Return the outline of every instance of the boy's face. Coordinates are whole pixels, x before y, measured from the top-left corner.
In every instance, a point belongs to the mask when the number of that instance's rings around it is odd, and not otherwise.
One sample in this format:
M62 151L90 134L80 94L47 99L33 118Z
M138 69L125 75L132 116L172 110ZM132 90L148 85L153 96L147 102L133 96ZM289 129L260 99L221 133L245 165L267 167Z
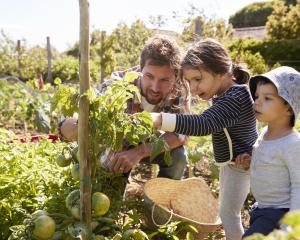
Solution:
M145 65L142 71L143 77L142 75L141 82L142 90L142 94L150 104L156 105L157 104L171 91L175 83L175 71L168 65L158 66L149 64L149 60L147 60Z
M291 113L289 105L279 96L276 87L271 83L258 83L256 90L255 95L254 109L257 120L269 124L275 124L281 122L290 118L291 117Z

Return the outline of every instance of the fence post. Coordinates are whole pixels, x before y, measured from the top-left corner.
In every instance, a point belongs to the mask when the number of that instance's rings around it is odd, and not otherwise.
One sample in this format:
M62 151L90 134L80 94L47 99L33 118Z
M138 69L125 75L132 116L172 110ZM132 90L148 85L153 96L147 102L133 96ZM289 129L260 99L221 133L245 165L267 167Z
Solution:
M51 69L51 64L52 56L51 49L50 38L51 37L47 36L47 54L48 68L46 82L48 83L52 83L53 81Z
M101 52L100 57L101 73L101 83L103 83L105 76L105 66L103 61L104 59L104 41L106 32L105 31L101 31Z
M18 77L21 81L21 76L22 78L21 73L21 41L19 40L17 40L17 53L18 69Z
M87 0L79 0L80 14L80 42L79 46L80 62L79 72L80 82L80 94L81 96L79 104L79 111L78 134L79 155L80 169L80 210L81 222L85 225L87 232L82 234L82 239L84 240L88 239L91 232L91 165L88 154L88 149L89 141L88 130L89 108L89 101L87 96L82 96L89 88L89 4Z
M199 41L200 40L201 28L201 21L199 17L197 20L196 18L195 27L195 41Z

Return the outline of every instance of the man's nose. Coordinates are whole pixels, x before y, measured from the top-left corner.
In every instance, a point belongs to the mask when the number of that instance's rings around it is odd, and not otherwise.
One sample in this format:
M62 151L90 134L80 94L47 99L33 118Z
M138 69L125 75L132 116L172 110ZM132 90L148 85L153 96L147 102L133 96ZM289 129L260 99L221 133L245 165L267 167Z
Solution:
M152 91L157 92L159 92L160 88L160 86L159 81L155 80L152 82L152 88L151 86Z

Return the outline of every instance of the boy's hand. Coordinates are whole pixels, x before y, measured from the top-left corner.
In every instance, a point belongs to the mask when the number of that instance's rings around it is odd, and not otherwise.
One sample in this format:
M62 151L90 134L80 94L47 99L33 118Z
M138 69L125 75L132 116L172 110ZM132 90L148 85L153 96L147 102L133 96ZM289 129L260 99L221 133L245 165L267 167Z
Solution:
M244 154L240 154L236 157L235 162L236 167L246 169L244 170L248 170L250 166L251 158L250 154L246 153L242 153Z

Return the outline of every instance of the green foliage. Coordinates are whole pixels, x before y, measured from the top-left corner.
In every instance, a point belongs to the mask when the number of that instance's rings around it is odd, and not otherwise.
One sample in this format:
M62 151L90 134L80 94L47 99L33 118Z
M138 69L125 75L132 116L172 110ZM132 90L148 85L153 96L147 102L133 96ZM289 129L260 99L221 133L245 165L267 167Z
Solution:
M297 1L298 0L279 0L285 3L284 4L288 6L291 5L296 5Z
M267 1L265 2L259 2L253 3L243 8L237 12L232 16L229 19L229 23L231 23L232 24L234 28L251 27L260 26L264 26L266 23L268 18L271 14L273 10L274 1Z
M38 46L28 49L24 49L20 59L21 61L21 73L22 79L27 80L36 78L40 76L41 74L46 73L47 65L47 56L46 49Z
M17 123L23 125L25 121L32 117L31 112L31 105L29 104L30 100L30 96L26 90L26 89L17 84L12 83L12 84L1 78L0 83L0 121L4 125L10 123L14 128Z
M139 64L140 54L146 40L153 35L153 31L149 29L145 26L144 22L140 20L136 20L131 26L128 26L124 23L119 23L116 29L112 33L111 35L105 35L104 40L104 45L101 47L101 31L97 30L91 33L90 53L91 61L91 77L94 81L100 79L99 75L101 71L101 65L104 66L105 76L109 76L114 69L126 69ZM79 54L79 46L77 42L73 47L66 52L69 57L61 60L55 64L53 64L54 72L54 77L59 77L64 80L74 79L78 79L78 68L72 57L76 58ZM102 63L100 57L102 55ZM65 63L69 60L69 64Z
M21 41L21 46L18 54L16 44L1 30L0 37L0 73L9 76L19 76L18 71L18 58L20 63L20 71L22 80L27 81L42 77L46 80L47 74L47 56L46 49L38 46L31 47L29 48L25 40ZM71 56L59 55L57 51L52 47L52 74L54 78L59 78L63 81L79 81L79 65L78 56L74 57ZM90 72L91 80L96 81L100 79L100 72L99 59L90 60ZM112 71L112 66L108 64L106 67L108 72ZM112 50L108 50L109 53Z
M10 227L16 225L21 225L25 216L31 213L37 209L53 209L64 212L64 192L66 187L70 186L71 182L66 179L67 171L62 171L52 164L58 152L61 151L63 144L58 143L54 144L45 139L36 144L31 142L20 144L20 142L10 142L8 138L13 138L17 136L5 136L1 133L0 152L0 230L0 239L7 239L10 234Z
M278 64L283 65L287 65L293 67L299 71L300 69L300 63L299 59L300 53L300 40L283 40L277 41L267 40L263 41L252 39L247 40L237 40L232 42L228 45L228 49L232 52L236 51L241 52L249 51L253 54L259 53L263 58L267 65L267 69L269 68L273 68L274 65L278 66Z
M182 41L186 42L190 42L195 40L195 27L196 21L200 21L201 29L200 34L200 38L214 38L218 40L229 39L233 36L233 30L231 25L226 24L225 20L221 19L214 20L210 19L206 19L203 17L199 17L198 15L198 17L191 19L186 19L186 23L187 25L184 29L181 36Z
M156 231L149 234L150 239L173 240L180 240L178 239L187 240L194 240L194 234L199 232L198 231L195 227L188 223L179 221L175 221L160 227L156 230Z
M144 22L140 20L136 20L130 27L123 23L118 24L117 28L113 31L112 36L116 42L116 50L115 55L117 60L116 69L125 69L139 64L140 56L141 51L146 41L149 37L153 35L153 31L149 29L145 26Z
M79 61L77 58L70 56L61 56L61 57L53 61L52 70L52 75L55 80L55 78L59 78L64 82L79 82ZM97 67L95 62L94 61L90 61L90 80L93 81L99 81L100 77L99 75L100 73L99 67Z
M95 30L91 33L90 50L90 59L92 63L95 67L95 72L100 73L101 69L100 69L102 64L103 65L105 70L105 75L108 76L110 75L114 68L116 63L115 54L114 56L115 48L115 39L111 36L105 34L104 37L103 45L102 46L101 39L101 31L99 30ZM76 59L78 59L79 53L79 43L77 42L69 49L65 52L67 56L72 56ZM99 73L96 77L96 79L99 80ZM92 76L93 80L95 80L94 76L93 78ZM102 61L101 63L101 59L102 57Z
M16 45L1 29L0 36L0 73L2 73L6 75L12 75L16 76L18 75L17 66L18 68L17 58Z
M275 5L273 13L270 16L266 25L267 37L268 39L273 40L299 39L300 39L300 1L298 0L296 5L294 6L290 5L289 7L285 6L283 2L279 2Z
M96 30L91 34L91 46L90 44L91 52L91 58L95 64L100 67L98 67L98 72L102 71L101 70L101 67L104 67L105 76L109 76L112 72L116 64L115 52L116 44L116 39L112 36L107 35L103 35L103 45L101 45L101 32Z
M241 63L246 64L247 68L251 71L252 74L259 74L263 73L267 71L267 67L264 59L259 52L254 53L254 54L249 51L250 50L239 51L239 49L235 49L230 53L232 58L235 63Z
M36 46L29 48L25 40L21 40L21 45L18 54L16 43L9 38L2 30L0 36L0 73L11 76L18 76L18 59L20 63L21 78L26 81L40 76L41 74L45 79L47 75L47 60L46 49ZM52 55L55 60L58 54L56 50L52 48Z
M62 112L64 116L69 117L73 116L74 112L78 112L79 100L79 89L65 85L61 85L54 95L53 96L51 102L51 112L55 110L56 107L60 107L61 111Z
M63 80L63 82L72 80L78 82L79 80L79 63L78 59L75 58L70 56L64 56L66 57L62 57L54 61L53 60L52 71L53 78L57 78L57 77Z
M35 81L28 81L26 86L23 82L18 81L12 82L4 79L0 79L0 123L8 128L13 128L13 129L17 126L22 126L26 132L27 128L33 128L41 132L49 133L50 129L50 119L52 119L50 112L50 100L51 94L48 93L49 87L51 85L45 85L43 89L40 90L36 88L34 90L35 85Z
M90 89L87 93L82 96L79 96L78 90L70 86L61 86L55 94L54 93L51 110L59 109L64 116L73 116L73 113L78 112L79 101L79 97L89 97L89 139L91 139L89 149L90 157L95 165L96 161L105 150L109 148L113 151L121 151L131 146L135 146L141 143L144 143L149 140L156 139L156 137L153 131L153 124L149 113L145 112L137 113L133 115L128 115L125 111L128 99L130 99L136 96L140 99L140 93L137 87L132 84L129 80L132 78L132 74L130 74L125 76L125 81L114 81L103 94L97 96L95 89Z

